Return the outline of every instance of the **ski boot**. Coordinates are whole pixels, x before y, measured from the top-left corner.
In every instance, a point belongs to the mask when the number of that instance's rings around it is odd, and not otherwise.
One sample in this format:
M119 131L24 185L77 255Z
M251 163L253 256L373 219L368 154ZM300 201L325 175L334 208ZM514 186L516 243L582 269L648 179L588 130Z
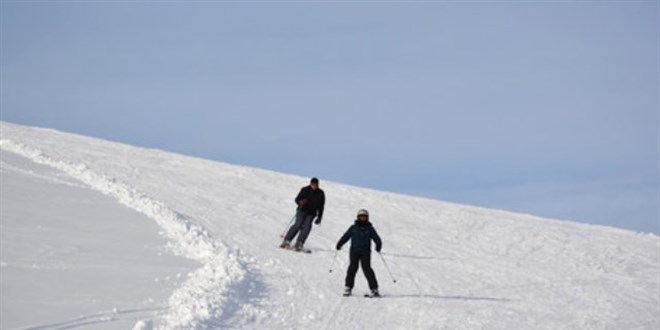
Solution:
M345 287L344 291L343 296L348 297L346 296L351 296L352 292L352 288L348 287Z

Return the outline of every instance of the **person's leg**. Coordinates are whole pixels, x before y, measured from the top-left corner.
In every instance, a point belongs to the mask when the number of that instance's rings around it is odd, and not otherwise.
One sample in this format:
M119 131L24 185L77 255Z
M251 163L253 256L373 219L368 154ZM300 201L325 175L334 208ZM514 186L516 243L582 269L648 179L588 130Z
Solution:
M284 238L284 241L289 242L296 236L302 227L304 222L305 214L305 213L301 211L297 211L296 216L296 218L294 223L289 229L287 233Z
M361 257L361 264L363 272L369 284L369 288L372 290L377 290L378 288L378 283L374 272L370 264L370 254L366 254Z
M346 277L345 282L345 286L352 289L354 286L354 282L355 278L359 265L359 256L355 253L351 251L350 254L350 263L348 268Z
M297 241L297 245L303 246L312 229L312 224L315 217L315 216L305 214L304 217L301 228L301 231L298 237Z

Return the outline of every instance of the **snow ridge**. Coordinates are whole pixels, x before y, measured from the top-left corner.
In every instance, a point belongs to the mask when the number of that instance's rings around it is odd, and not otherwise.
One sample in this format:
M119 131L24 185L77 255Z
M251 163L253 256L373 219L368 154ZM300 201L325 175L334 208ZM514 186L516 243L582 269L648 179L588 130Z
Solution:
M195 224L192 219L126 184L117 180L92 171L86 164L69 162L55 159L35 148L7 139L0 139L0 149L20 155L40 164L56 168L81 181L94 189L115 199L122 204L153 219L163 230L160 234L169 240L168 247L173 253L202 263L202 267L188 275L188 279L170 296L168 312L163 317L160 327L168 329L205 329L220 321L223 315L223 306L231 300L240 298L229 294L234 286L245 285L240 282L248 279L246 268L240 258L237 250L229 248L209 235L205 229ZM147 321L138 324L151 324Z

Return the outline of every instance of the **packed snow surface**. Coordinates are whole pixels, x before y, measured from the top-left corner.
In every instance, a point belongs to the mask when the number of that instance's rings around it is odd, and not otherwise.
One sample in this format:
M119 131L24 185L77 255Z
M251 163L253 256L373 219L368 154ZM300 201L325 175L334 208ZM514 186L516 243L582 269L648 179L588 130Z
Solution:
M537 329L660 329L660 237L619 229L559 221L360 188L320 179L328 201L322 225L314 227L306 245L312 251L311 255L278 249L281 237L296 209L293 199L309 178L226 164L44 129L0 123L1 226L0 283L2 291L0 327L10 329L132 328L137 329ZM375 253L371 258L383 298L363 299L368 290L363 274L358 273L353 297L341 297L348 258L348 244L338 253L334 248L338 239L352 223L359 208L366 208L383 241L382 258Z

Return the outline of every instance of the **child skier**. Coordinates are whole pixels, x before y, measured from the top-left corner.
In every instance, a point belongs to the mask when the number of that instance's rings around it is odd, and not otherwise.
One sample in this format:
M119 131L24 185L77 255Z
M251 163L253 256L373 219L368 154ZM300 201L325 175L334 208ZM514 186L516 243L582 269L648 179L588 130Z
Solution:
M369 214L367 210L362 209L357 212L357 219L355 222L338 241L336 248L338 251L351 238L350 261L346 276L344 296L350 296L353 288L356 274L360 263L361 263L363 272L368 281L369 287L371 290L371 296L377 297L380 296L378 290L378 283L374 272L370 265L371 253L371 239L376 243L376 250L379 254L382 247L381 239L372 225L369 221Z

